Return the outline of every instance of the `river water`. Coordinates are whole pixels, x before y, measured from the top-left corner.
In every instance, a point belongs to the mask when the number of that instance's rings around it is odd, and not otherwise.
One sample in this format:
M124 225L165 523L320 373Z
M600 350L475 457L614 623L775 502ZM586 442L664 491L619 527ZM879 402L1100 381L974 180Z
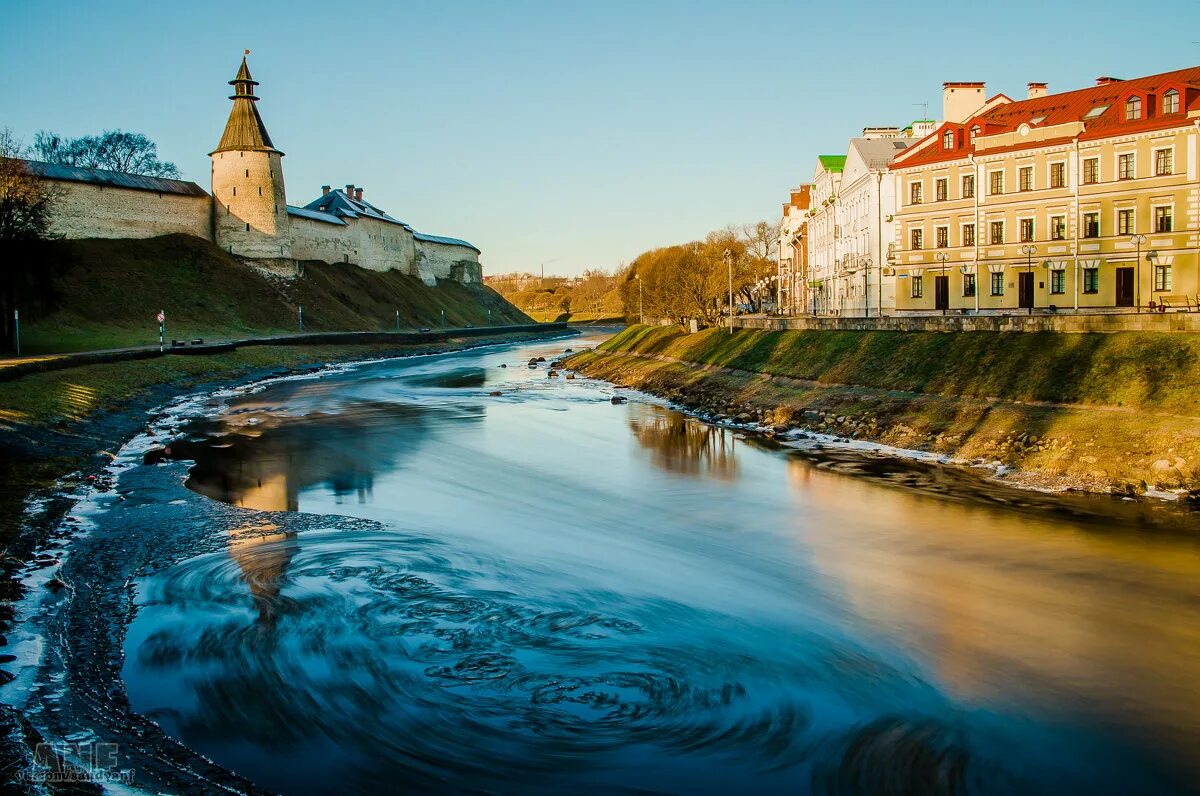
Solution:
M176 527L202 528L207 540L144 569L132 584L137 609L125 634L123 677L131 707L195 750L270 790L299 794L379 790L522 792L823 793L1173 793L1195 788L1200 746L1200 548L1194 528L1164 528L1151 509L1105 499L1065 501L1016 492L957 470L846 451L842 445L796 450L689 418L641 395L615 406L610 384L549 377L525 362L598 341L574 339L382 362L315 379L286 381L234 398L180 431L164 452L122 475L122 512L141 495L151 510L185 504ZM179 486L150 487L152 471L177 472L196 498Z

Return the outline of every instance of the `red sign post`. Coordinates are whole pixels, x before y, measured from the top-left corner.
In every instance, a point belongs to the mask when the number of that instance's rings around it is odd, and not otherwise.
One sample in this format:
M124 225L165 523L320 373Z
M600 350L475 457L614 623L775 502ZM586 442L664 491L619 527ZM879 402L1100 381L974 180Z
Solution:
M165 312L161 309L156 317L159 325L160 347L160 352L165 352Z

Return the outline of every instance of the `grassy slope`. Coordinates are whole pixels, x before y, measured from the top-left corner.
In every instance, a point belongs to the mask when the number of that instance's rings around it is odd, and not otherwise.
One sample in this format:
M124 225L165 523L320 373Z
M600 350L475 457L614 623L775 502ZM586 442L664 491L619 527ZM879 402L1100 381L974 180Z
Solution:
M398 309L402 328L438 327L443 309L447 326L528 323L526 316L489 288L446 281L434 288L396 272L379 273L345 265L307 264L303 278L292 281L271 279L253 271L206 241L179 234L150 239L57 241L49 245L46 266L54 270L54 304L38 313L28 312L22 330L24 354L130 346L157 342L156 312L166 310L169 337L210 339L297 331L297 306L304 306L305 329L313 331L353 331L393 329Z
M631 327L602 345L600 349L662 356L686 361L822 382L936 394L999 398L1017 401L1040 401L1138 407L1185 414L1195 413L1200 405L1200 335L1143 333L1087 334L840 332L773 332L741 330L732 335L715 329L692 335L680 332L677 327Z
M1142 482L1166 488L1200 488L1200 426L1195 417L1200 341L1188 335L1118 335L946 334L794 332L771 333L742 330L733 335L717 330L687 336L672 328L630 327L595 351L574 356L568 365L592 376L646 389L707 413L761 412L763 422L793 425L972 459L999 461L1021 470L1020 480L1039 485L1123 491Z

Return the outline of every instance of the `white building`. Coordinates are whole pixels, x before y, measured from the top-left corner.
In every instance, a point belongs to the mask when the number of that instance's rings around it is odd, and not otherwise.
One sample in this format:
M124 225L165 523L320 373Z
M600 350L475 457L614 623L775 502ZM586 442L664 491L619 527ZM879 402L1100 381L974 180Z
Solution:
M812 206L809 223L809 277L810 313L821 315L864 316L890 313L895 305L894 279L887 261L887 246L894 238L893 218L896 208L895 180L888 170L891 160L930 132L937 123L922 119L903 129L892 127L865 127L862 137L850 139L846 156L819 156L814 181Z

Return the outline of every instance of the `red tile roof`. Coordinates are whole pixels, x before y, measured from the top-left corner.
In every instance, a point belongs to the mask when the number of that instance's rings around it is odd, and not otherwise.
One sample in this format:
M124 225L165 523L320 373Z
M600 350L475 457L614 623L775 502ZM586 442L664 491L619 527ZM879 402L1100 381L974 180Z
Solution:
M1003 103L983 112L961 124L944 123L919 144L897 156L892 165L895 169L962 159L975 151L975 147L967 142L969 128L979 125L982 136L1014 131L1022 124L1043 127L1081 121L1086 127L1079 136L1080 140L1092 140L1117 135L1183 126L1191 123L1187 117L1188 112L1200 110L1200 66L1176 71L1127 80L1115 81L1083 89L1019 101ZM988 154L1049 145L1072 139L1066 137L985 149ZM1165 115L1160 112L1163 93L1172 87L1180 93L1179 112ZM1140 96L1143 102L1141 119L1126 121L1124 117L1124 101L1134 95ZM955 130L958 146L947 151L941 147L941 134L948 129ZM1100 115L1089 119L1083 118L1095 107L1108 105ZM1031 121L1039 117L1046 117L1034 125Z

